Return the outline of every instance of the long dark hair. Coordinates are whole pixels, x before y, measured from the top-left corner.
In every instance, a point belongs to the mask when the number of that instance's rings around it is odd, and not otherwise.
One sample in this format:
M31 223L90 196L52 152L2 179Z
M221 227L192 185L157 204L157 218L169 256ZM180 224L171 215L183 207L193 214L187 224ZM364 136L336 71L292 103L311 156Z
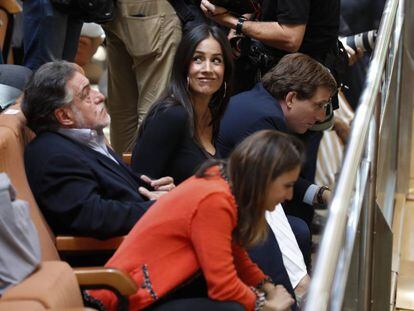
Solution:
M296 138L287 134L279 132L275 130L262 130L251 135L239 144L231 154L226 166L223 161L208 161L197 171L196 177L207 177L206 170L210 167L218 164L223 166L223 171L227 174L232 191L238 206L238 223L233 233L236 241L245 247L249 247L258 244L266 238L267 234L267 228L265 216L265 201L268 195L269 187L272 182L279 176L296 168L304 163L304 148L302 143Z
M222 51L225 69L223 83L219 90L215 93L209 105L211 113L211 123L213 130L213 137L217 137L220 122L229 101L229 96L231 92L230 87L233 71L233 64L231 54L231 48L227 39L222 30L215 26L211 26L206 24L201 24L191 30L184 35L177 49L172 70L170 83L163 95L152 105L141 125L138 136L145 130L146 122L161 110L171 106L180 105L184 107L188 115L190 133L194 140L199 143L196 131L196 119L194 113L194 109L190 99L190 95L187 84L187 78L190 65L196 48L199 43L211 36L220 44Z

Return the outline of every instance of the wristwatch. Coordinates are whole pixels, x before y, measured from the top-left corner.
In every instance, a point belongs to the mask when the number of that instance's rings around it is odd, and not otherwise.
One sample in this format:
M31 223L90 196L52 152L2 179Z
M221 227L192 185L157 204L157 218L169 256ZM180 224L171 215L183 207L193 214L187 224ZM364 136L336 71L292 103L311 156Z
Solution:
M325 186L321 186L318 190L317 194L316 195L316 200L318 204L325 204L324 200L323 199L323 195L324 191L328 190L330 191L331 189L329 187Z
M240 16L238 19L238 21L236 25L236 29L235 27L236 33L234 33L238 36L239 36L243 35L242 30L243 24L246 20L247 19L243 16Z

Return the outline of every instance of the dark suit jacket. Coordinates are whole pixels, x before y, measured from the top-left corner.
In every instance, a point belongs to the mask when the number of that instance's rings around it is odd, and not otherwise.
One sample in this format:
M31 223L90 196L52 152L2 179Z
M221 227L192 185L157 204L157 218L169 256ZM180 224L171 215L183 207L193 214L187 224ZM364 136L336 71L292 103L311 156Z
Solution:
M258 131L266 129L277 130L284 132L288 132L282 109L277 100L270 95L264 88L262 84L258 83L254 88L250 90L231 97L229 104L220 125L220 129L217 141L217 146L220 152L223 157L228 157L231 151L246 137Z
M48 223L56 234L66 234L97 237L101 239L126 234L152 203L152 201L145 201L137 191L140 185L138 177L110 150L114 158L119 161L119 165L112 160L96 151L71 139L54 132L46 132L41 134L28 144L25 151L25 164L27 177L34 196Z
M263 87L262 83L258 83L253 89L239 94L231 98L229 104L221 122L217 143L218 150L223 157L227 157L230 153L244 138L257 131L268 129L289 133L281 106L273 96ZM286 208L286 212L292 215L300 217L308 222L309 218L313 216L313 209L307 204L303 203L303 198L306 191L312 183L304 178L299 178L294 189L294 198ZM308 216L308 210L312 214Z

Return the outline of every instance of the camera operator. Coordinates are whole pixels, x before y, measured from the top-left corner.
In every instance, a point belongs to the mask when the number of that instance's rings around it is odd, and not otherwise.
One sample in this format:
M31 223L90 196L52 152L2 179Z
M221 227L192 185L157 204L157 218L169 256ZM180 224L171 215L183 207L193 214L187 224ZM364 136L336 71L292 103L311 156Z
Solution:
M230 36L243 36L259 41L262 45L263 53L273 56L273 62L259 68L262 75L275 65L282 56L286 54L299 51L312 57L330 68L334 76L338 80L336 70L339 52L338 43L339 13L340 0L281 0L277 1L269 0L260 0L260 11L256 13L249 19L244 20L244 16L239 17L232 14L226 8L220 7L207 0L201 0L201 8L207 16L216 22L235 31L231 31ZM251 81L251 85L246 86L247 90L257 81ZM237 92L244 91L236 86ZM242 74L234 75L239 78ZM242 70L241 66L237 66Z
M371 30L379 28L380 21L385 4L385 0L341 0L341 13L339 35L347 38L352 37L356 34L363 33L364 35ZM354 65L347 68L343 78L344 84L348 86L343 92L353 109L357 108L358 101L364 87L364 83L371 56L372 45L368 49L364 47L366 51L363 55L359 55Z

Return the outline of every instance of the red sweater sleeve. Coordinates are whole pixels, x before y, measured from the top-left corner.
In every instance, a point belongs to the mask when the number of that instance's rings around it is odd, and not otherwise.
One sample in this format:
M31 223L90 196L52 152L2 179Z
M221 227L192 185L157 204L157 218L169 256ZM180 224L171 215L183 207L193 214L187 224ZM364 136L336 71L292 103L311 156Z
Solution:
M193 216L190 227L191 233L191 238L199 263L207 282L208 290L208 294L211 299L222 301L235 301L241 303L248 310L254 310L254 306L256 299L255 295L248 286L238 276L234 262L232 244L232 232L237 222L236 208L232 202L230 196L226 197L225 193L214 193L206 197L199 205Z

